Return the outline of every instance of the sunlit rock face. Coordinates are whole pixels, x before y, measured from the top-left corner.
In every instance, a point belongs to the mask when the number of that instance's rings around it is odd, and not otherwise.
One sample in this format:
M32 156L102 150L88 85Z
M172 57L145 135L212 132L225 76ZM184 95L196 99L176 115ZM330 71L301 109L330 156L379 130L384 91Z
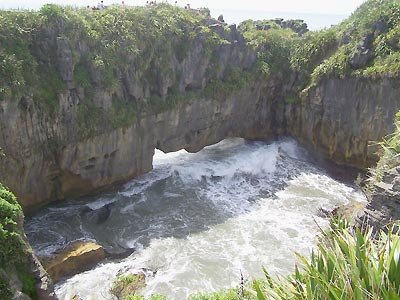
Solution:
M376 143L393 130L393 122L395 113L400 109L399 97L400 93L399 79L375 79L347 78L345 79L327 79L322 81L315 87L310 90L307 96L302 99L301 105L297 105L286 108L287 132L297 138L305 144L315 149L324 156L329 158L338 163L364 168L371 166L377 159L377 150Z
M35 99L30 93L17 98L0 100L0 145L7 157L0 160L0 181L5 182L16 194L25 211L30 212L48 202L91 193L114 184L120 183L150 171L155 148L168 152L183 149L194 152L229 137L240 137L248 139L267 139L285 135L290 135L336 162L363 168L375 161L374 148L369 146L369 141L377 141L393 130L393 115L400 107L398 99L399 89L398 79L373 79L350 78L342 79L324 79L293 103L286 101L284 97L299 91L300 80L296 74L289 74L290 79L273 75L267 77L257 74L257 49L249 45L236 27L209 21L203 26L207 27L208 34L197 28L193 32L194 37L187 46L184 40L173 38L167 43L155 46L157 50L140 58L122 57L126 64L113 66L112 72L118 80L109 82L104 79L104 70L89 59L94 47L84 36L76 40L67 29L65 21L54 24L54 28L42 28L32 39L31 53L39 62L56 70L65 88L54 97L52 113L46 111L43 99ZM223 42L210 45L212 36ZM139 64L146 59L145 66ZM87 83L82 82L86 75Z

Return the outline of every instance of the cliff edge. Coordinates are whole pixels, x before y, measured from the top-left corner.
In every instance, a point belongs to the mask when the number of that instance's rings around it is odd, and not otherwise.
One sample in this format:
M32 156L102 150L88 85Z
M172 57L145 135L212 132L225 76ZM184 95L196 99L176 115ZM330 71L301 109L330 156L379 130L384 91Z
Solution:
M350 18L338 26L318 32L307 32L305 24L300 20L284 21L280 19L259 21L245 21L237 27L212 19L207 10L187 10L165 4L147 7L113 7L97 12L46 5L38 12L16 11L1 11L0 58L0 145L7 157L0 161L0 179L15 192L24 210L29 212L48 202L89 193L150 171L155 147L166 152L182 149L194 152L228 137L240 137L248 139L266 139L288 134L336 162L362 168L370 166L378 160L370 141L378 141L393 130L393 114L400 109L399 90L398 36L399 4L394 1L370 1L362 5Z

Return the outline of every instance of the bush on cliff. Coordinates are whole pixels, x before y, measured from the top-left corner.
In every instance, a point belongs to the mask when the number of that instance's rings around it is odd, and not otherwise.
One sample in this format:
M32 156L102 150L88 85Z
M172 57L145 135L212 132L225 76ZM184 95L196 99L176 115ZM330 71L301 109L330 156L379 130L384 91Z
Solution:
M22 286L22 292L28 295L33 299L36 299L36 291L35 289L36 279L29 274L27 259L27 246L22 236L23 232L22 226L23 218L23 213L21 208L12 192L7 189L4 185L0 183L0 299L8 300L12 298L15 291L11 287L9 282L10 274L15 274L21 282Z
M293 73L301 75L297 83L302 88L314 86L324 78L343 78L347 76L374 77L391 77L400 75L400 2L395 0L369 0L363 4L346 20L336 26L316 32L308 32L300 36L287 29L283 29L273 21L246 21L240 24L239 28L244 34L247 40L258 49L258 53L260 69L269 76L273 75L279 78L282 73L286 79Z
M394 123L395 127L394 132L383 139L383 141L379 143L380 149L378 154L380 158L376 166L376 167L370 169L370 176L371 174L370 182L380 182L384 173L389 170L400 165L400 112L397 112Z
M280 79L287 79L290 71L290 57L294 46L299 39L299 35L289 28L282 28L276 21L272 20L256 21L248 20L241 23L238 27L239 30L250 45L257 49L257 54L258 62L255 70L263 75L267 79L272 77L276 77Z
M15 197L9 190L0 183L0 266L6 267L12 264L17 260L19 260L22 253L22 241L20 238L18 226L18 222L21 222L22 214L22 210Z
M196 51L196 56L204 56L205 59L216 55L220 45L230 43L223 39L231 34L228 27L209 27L213 22L206 10L187 10L164 3L155 6L145 7L124 7L112 6L105 10L89 12L84 9L47 4L39 11L0 11L0 101L5 100L25 103L34 100L35 112L47 117L51 123L55 118L63 118L60 104L61 98L69 91L74 101L79 102L75 120L79 123L79 133L83 139L117 127L130 126L139 113L154 113L151 98L155 99L162 98L161 112L175 106L184 99L185 87L180 86L179 63L186 59L191 51ZM119 99L111 102L112 107L98 105L98 101L105 94L105 98ZM206 82L223 81L218 77L209 77Z
M400 2L396 0L369 0L362 4L352 15L341 24L321 33L324 34L329 31L334 31L337 36L336 43L331 45L331 49L324 58L311 72L311 84L314 85L320 80L325 77L343 77L351 75L365 77L391 77L400 75Z

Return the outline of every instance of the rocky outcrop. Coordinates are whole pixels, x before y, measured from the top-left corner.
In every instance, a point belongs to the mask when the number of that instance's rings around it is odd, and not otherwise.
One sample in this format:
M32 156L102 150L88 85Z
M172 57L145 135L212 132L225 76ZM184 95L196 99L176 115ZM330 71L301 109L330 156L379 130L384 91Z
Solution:
M270 75L267 79L257 72L257 50L247 44L239 29L209 20L194 28L192 33L181 37L172 34L169 39L163 37L164 45L154 38L139 58L124 52L119 64L104 66L102 52L93 45L96 41L86 39L83 33L70 33L74 25L65 19L55 19L53 26L39 28L33 39L29 49L41 65L46 66L61 87L55 95L42 99L36 98L50 93L26 94L15 99L7 98L0 101L0 146L6 154L6 159L0 159L0 180L6 183L16 194L25 211L30 212L48 202L95 192L99 189L128 180L151 170L154 148L167 152L183 149L194 152L228 137L240 137L250 139L266 139L280 135L291 135L336 162L363 168L375 161L374 149L368 145L369 141L378 141L392 130L393 115L400 107L398 103L399 83L397 79L332 78L323 80L296 101L285 101L288 95L297 94L299 78L293 73L288 80ZM286 22L275 20L281 27L288 28L299 25L299 34L307 29L302 21ZM51 83L44 87L52 90ZM112 36L115 42L120 42L117 37ZM369 46L365 41L361 48Z
M161 63L157 57L150 61L147 69L138 69L135 61L113 72L120 73L121 81L111 89L103 84L101 71L91 63L83 60L90 50L83 39L76 46L62 34L63 27L41 33L48 37L34 46L56 52L49 63L55 64L68 89L58 94L57 103L58 110L50 115L44 111L43 106L27 94L18 101L0 101L0 145L6 154L6 159L0 161L0 179L9 185L16 194L26 213L50 201L80 195L127 180L150 171L155 147L166 152L182 149L194 152L228 137L261 138L269 136L273 130L271 114L274 90L268 90L268 84L258 80L248 80L246 85L236 86L231 77L238 72L244 73L255 65L256 51L246 43L242 35L232 27L229 32L219 25L209 27L212 32L219 34L225 42L210 49L204 34L200 32L183 58L174 52ZM74 70L80 68L89 71L93 95L93 99L87 99L87 93L74 78ZM222 93L220 85L213 87L211 80L217 80L228 87ZM174 96L182 97L170 108L166 107ZM134 107L135 113L128 114L129 107ZM115 125L115 121L121 119L122 125ZM206 91L215 88L215 93ZM168 74L164 69L167 64ZM241 80L237 75L234 80ZM123 108L117 111L120 104Z
M118 299L122 299L127 298L131 296L137 295L140 290L146 287L146 277L144 273L140 272L140 273L124 275L120 276L114 281L113 285L110 290L110 293Z
M377 160L377 151L376 144L385 136L393 131L393 122L395 113L400 109L399 97L400 93L400 80L385 78L377 79L344 78L346 79L325 79L309 91L308 95L304 96L300 103L287 106L285 113L287 133L295 137L318 152L338 163L354 166L360 168L370 167Z
M6 272L0 267L0 296L2 296L4 300L12 299L27 300L33 299L48 300L56 300L58 299L54 291L53 282L52 280L32 252L32 248L28 247L30 252L26 252L25 260L22 264L18 264L18 267L8 267ZM23 272L24 276L20 276ZM33 286L29 285L33 283Z
M393 222L400 219L400 160L396 167L390 169L384 172L383 178L379 181L377 180L372 182L372 191L369 195L369 200L370 200L366 209L364 219L362 219L362 223L369 223L377 229L384 229Z
M300 36L301 36L309 31L308 26L304 21L304 20L299 19L295 19L285 20L281 18L277 18L277 19L270 20L258 21L255 22L255 26L257 30L268 30L272 28L272 24L274 23L284 29L288 28L295 32Z
M366 35L362 37L362 38L354 52L352 54L350 58L350 64L353 69L357 69L366 67L369 62L374 58L374 55L372 47L373 37L372 35Z
M104 259L106 255L103 247L93 242L79 241L67 245L68 246L52 256L52 257L41 258L42 265L46 270L54 281L59 281L62 277L71 276L87 270Z
M260 138L268 135L271 130L269 115L271 108L269 102L264 102L261 94L263 86L258 83L230 95L225 99L198 99L189 103L183 103L172 110L140 118L130 127L116 129L81 141L67 143L61 147L55 144L53 150L49 144L52 140L44 134L40 123L36 123L38 116L33 115L27 118L17 107L16 103L7 103L3 107L3 119L16 118L7 122L8 128L3 146L8 156L1 166L2 177L20 197L20 202L26 210L42 204L47 200L80 195L111 184L122 182L151 170L154 149L157 148L166 152L184 149L195 152L208 145L213 144L229 136L239 136L247 138ZM15 170L7 173L6 170Z

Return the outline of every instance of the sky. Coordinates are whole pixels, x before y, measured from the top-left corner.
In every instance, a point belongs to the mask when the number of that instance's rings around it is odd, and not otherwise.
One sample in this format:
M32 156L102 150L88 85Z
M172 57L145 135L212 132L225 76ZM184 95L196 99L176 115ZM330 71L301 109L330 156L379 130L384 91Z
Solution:
M336 23L348 16L360 5L366 0L273 0L275 1L267 0L178 0L178 5L183 6L189 3L192 8L206 7L210 8L212 15L217 16L221 13L223 13L227 22L232 22L237 23L245 19L263 19L262 13L266 13L265 20L272 17L294 18L302 18L309 22L315 22L314 27L316 29ZM15 9L19 8L30 9L38 9L46 3L51 3L63 5L72 5L77 6L96 5L99 0L0 0L0 9ZM335 15L338 17L323 21L323 19L315 20L310 16L312 14ZM126 5L144 5L147 0L124 0ZM122 0L103 0L105 5L122 2ZM175 0L158 0L158 2L167 1L174 4ZM308 15L309 20L302 15Z

